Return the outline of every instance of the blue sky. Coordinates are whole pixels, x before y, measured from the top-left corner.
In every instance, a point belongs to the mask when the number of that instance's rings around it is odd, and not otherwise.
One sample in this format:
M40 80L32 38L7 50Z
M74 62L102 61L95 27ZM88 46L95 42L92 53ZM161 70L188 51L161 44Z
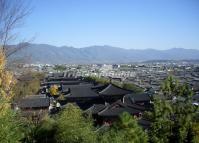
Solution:
M123 48L142 49L152 48L155 49L183 48L199 49L199 0L30 0L33 8L32 13L26 18L25 25L20 29L21 36L27 39L35 38L33 42L36 43L41 43L50 44L58 46L62 46L64 45L78 47L76 48L94 45L109 45Z

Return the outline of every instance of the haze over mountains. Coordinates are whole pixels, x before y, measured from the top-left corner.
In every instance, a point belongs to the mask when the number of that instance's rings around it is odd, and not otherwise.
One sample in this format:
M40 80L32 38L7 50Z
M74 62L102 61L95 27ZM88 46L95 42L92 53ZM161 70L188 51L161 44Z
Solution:
M148 49L144 50L132 49L124 49L115 47L107 46L93 46L82 48L76 48L64 46L60 47L44 44L31 44L26 48L21 50L21 51L16 53L15 57L19 57L30 56L31 58L31 63L54 64L80 64L103 63L129 63L152 60L194 60L199 59L199 50L191 49L176 48L165 50L160 50Z

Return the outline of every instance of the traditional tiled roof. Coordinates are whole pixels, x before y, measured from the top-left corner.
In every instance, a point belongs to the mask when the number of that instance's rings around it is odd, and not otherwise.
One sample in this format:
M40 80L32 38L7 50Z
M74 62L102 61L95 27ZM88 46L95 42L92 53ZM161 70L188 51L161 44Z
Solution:
M78 81L79 79L80 78L75 78L61 77L49 77L45 79L48 81Z
M87 113L94 115L92 114L97 114L101 111L106 108L106 106L102 104L95 104L89 108L84 112Z
M23 109L24 108L45 108L49 107L50 103L50 102L49 98L47 98L43 96L37 95L38 96L33 96L24 98L19 101L17 105L18 105L18 107Z
M124 89L113 84L109 84L106 88L99 92L100 95L110 96L115 95L124 95L132 93L132 91Z
M90 87L80 86L76 86L78 87L74 87L70 88L70 94L66 97L69 98L75 98L73 97L85 98L90 97L88 98L93 97L99 97L99 96L96 92L92 91Z
M142 112L142 111L128 106L120 101L118 101L116 102L105 108L105 109L98 113L99 116L108 117L117 117L123 113L123 112L127 112L132 115L138 114Z
M193 101L199 102L199 94L195 95L192 97Z
M129 108L130 107L141 111L145 111L149 109L144 106L139 105L135 104L127 104Z
M129 94L124 96L124 103L130 104L134 103L149 102L150 102L150 96L146 93L141 93L137 94Z
M72 85L79 84L82 82L80 81L48 81L50 82L45 82L41 83L41 86L48 85L52 85L56 84L57 85Z
M77 87L82 88L80 87L85 88L86 87L91 88L92 84L86 83L79 83L81 84L69 85L62 85L62 89L63 93L65 91L67 91L72 88L79 88Z
M99 85L92 86L91 89L97 92L99 92L106 88L108 86L103 84L97 84Z

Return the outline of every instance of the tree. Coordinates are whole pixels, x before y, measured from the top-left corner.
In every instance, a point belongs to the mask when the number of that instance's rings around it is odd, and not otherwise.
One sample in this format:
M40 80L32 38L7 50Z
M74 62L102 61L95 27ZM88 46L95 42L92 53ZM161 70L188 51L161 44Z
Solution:
M60 71L62 72L66 70L66 67L62 65L55 65L53 69L57 71L57 72Z
M124 143L122 142L129 143L146 143L148 140L147 133L144 131L142 129L137 123L136 119L135 119L129 114L125 112L120 117L119 121L114 124L112 128L107 132L104 133L101 142L104 143Z
M0 129L1 127L0 136L0 141L3 142L15 143L20 141L20 140L24 138L23 125L25 123L21 122L20 116L15 112L11 110L7 101L0 99Z
M28 73L23 73L23 75L19 77L16 83L13 88L13 91L15 95L14 98L14 100L17 100L25 96L30 95L34 95L38 94L38 93L40 89L40 80L43 79L44 75L44 74L36 72L26 72Z
M16 32L16 28L17 28L23 23L24 19L28 14L30 11L28 4L26 3L22 0L0 0L0 45L4 53L6 53L6 57L8 57L10 56L22 48L26 47L27 46L27 42L26 44L21 44L12 49L7 46L11 41L15 40L17 36Z
M169 142L169 138L171 138L172 134L172 128L174 123L171 119L171 115L173 112L173 110L170 103L167 101L163 100L155 99L154 103L154 107L153 111L149 113L149 116L150 118L153 122L151 127L149 131L150 141L153 143L167 143Z
M26 142L30 142L30 139L35 142L38 143L55 143L56 141L55 142L55 137L57 129L57 125L55 120L53 119L55 118L51 118L48 116L46 116L39 124L35 126L35 128L31 131L33 132L29 132L32 134L28 134L32 137L28 140L26 140Z
M12 110L11 109L10 102L13 96L12 88L14 83L14 79L11 73L5 70L5 56L1 49L0 51L0 129L1 127L0 136L0 141L3 142L11 142L9 143L15 142L19 142L24 136L23 127L25 122L22 122L22 121L18 113Z
M54 85L50 87L49 91L51 96L55 96L59 94L58 90L58 86L56 85Z
M161 87L161 90L163 94L167 99L171 99L175 96L177 95L177 91L179 86L179 84L178 80L175 79L171 76L169 76L163 83Z
M6 62L5 57L5 55L1 49L0 50L0 99L8 100L12 98L13 97L13 93L12 88L13 88L15 83L15 79L13 77L12 73L6 70L5 67Z
M150 140L155 143L158 142L164 143L173 142L180 143L189 142L193 139L190 138L190 134L192 131L194 118L196 111L195 107L192 104L191 100L192 92L186 84L181 85L177 80L172 77L168 77L165 81L162 87L162 94L169 100L158 99L160 100L154 100L154 107L153 111L149 113L149 117L152 119L153 123L149 134L150 136Z
M57 116L57 129L56 138L57 142L62 143L85 143L92 143L96 142L96 135L94 131L93 124L92 120L90 118L86 118L82 115L82 111L79 108L72 104L68 104L66 108L66 109L63 110L59 116Z
M194 124L193 122L193 129L192 127L193 135L193 142L195 143L199 143L199 122L195 122Z

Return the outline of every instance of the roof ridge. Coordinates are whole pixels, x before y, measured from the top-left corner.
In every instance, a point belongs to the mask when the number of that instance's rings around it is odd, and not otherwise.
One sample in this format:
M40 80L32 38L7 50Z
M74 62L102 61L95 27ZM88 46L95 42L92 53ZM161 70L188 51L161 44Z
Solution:
M107 87L100 91L99 94L104 95L108 95L109 94L114 95L112 94L118 95L123 95L133 92L133 91L125 89L114 84L110 83ZM112 93L111 92L112 90ZM118 93L115 93L116 92Z

